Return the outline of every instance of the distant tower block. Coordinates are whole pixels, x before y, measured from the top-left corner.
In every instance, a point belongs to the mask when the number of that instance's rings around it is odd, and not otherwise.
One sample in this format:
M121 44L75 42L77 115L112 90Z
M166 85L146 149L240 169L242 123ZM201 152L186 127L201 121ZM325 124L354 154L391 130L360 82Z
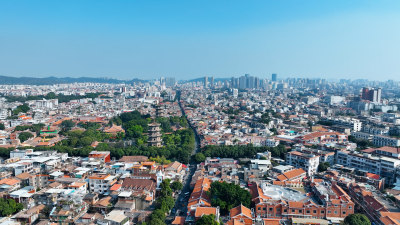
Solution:
M277 80L277 74L273 73L271 77L271 80L274 82L278 81Z
M204 88L207 88L208 86L208 78L206 75L204 78Z
M149 146L162 147L162 141L161 136L162 136L160 132L161 131L160 126L160 124L156 123L151 123L150 125L149 123L149 128L148 132L149 132L148 144Z

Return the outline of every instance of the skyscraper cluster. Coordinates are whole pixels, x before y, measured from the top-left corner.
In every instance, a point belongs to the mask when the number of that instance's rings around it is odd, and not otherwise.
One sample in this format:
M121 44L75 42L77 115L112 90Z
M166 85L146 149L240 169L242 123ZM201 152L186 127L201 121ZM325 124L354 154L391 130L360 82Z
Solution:
M249 74L245 74L245 75L238 78L231 77L231 86L232 88L245 89L256 89L260 88L264 86L263 82L264 82L263 80L258 78L259 77L250 76Z
M165 77L167 78L161 77L160 80L160 84L166 87L171 87L175 86L176 83L175 78L176 77Z
M209 87L214 88L215 83L214 78L215 77L211 77L210 82L209 81L209 77L205 76L204 79L204 83L203 81L204 85L204 88L208 88Z

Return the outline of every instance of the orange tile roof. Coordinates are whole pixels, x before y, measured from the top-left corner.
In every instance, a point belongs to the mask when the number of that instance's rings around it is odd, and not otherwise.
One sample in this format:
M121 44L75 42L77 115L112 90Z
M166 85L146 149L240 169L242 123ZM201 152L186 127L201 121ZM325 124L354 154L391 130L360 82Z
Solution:
M282 174L281 174L277 176L277 178L279 181L283 181L287 180L286 176Z
M381 212L381 221L386 225L400 225L400 213L398 212Z
M345 135L337 132L314 132L303 136L302 137L303 140L309 140L314 139L318 137L334 135Z
M51 144L48 142L39 142L38 146L48 146Z
M31 177L31 174L27 173L22 173L20 174L15 176L16 178L23 179L27 179Z
M100 174L96 175L89 177L89 179L94 179L103 180L110 176L110 174Z
M173 222L172 223L172 224L177 225L184 225L186 218L187 217L180 216L176 216Z
M231 209L230 212L230 217L233 218L239 215L242 215L251 219L252 218L252 214L250 209L246 207L241 204L242 205L240 205L236 207Z
M155 163L155 161L148 161L146 162L145 162L140 163L144 166L153 166Z
M280 175L277 177L279 177L278 179L282 181L286 180L290 180L297 177L301 175L305 175L307 173L301 168L297 169L294 169L284 173L283 175L287 178L286 179L282 179L284 178Z
M70 187L74 187L78 188L83 186L87 183L85 182L75 182L72 184L68 186Z
M7 178L0 180L0 184L4 184L12 186L21 182L22 181L12 178Z
M204 215L216 215L217 213L217 208L215 207L197 207L195 211L195 216L196 218L201 217Z
M114 184L110 189L110 191L115 191L119 190L122 186L122 184Z
M367 177L372 179L379 180L380 178L380 176L376 174L370 173L366 173L366 175Z

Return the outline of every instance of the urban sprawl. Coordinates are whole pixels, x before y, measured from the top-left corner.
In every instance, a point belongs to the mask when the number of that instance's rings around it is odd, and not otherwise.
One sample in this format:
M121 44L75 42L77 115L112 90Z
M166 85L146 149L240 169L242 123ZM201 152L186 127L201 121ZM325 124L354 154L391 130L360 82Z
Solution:
M39 224L93 224L110 225L147 224L151 225L174 224L282 225L321 224L341 224L351 216L361 215L376 225L400 225L400 82L391 80L383 82L363 80L337 80L291 78L281 79L276 73L267 79L247 75L226 79L207 77L190 81L177 81L171 77L148 81L112 83L77 83L45 85L0 85L0 225Z

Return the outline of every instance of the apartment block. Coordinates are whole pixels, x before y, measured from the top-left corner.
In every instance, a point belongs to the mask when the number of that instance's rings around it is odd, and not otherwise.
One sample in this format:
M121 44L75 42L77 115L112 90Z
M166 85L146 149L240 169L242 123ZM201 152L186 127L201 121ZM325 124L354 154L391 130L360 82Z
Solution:
M96 193L105 195L109 194L109 190L112 185L116 182L116 177L109 174L97 174L89 177L89 189L91 193Z
M320 157L313 154L309 154L296 151L291 151L286 154L286 160L288 164L298 168L301 168L305 170L309 176L313 175L317 172L319 163L319 159Z
M384 146L400 147L400 139L392 137L379 135L374 135L372 140L374 145L379 147Z

